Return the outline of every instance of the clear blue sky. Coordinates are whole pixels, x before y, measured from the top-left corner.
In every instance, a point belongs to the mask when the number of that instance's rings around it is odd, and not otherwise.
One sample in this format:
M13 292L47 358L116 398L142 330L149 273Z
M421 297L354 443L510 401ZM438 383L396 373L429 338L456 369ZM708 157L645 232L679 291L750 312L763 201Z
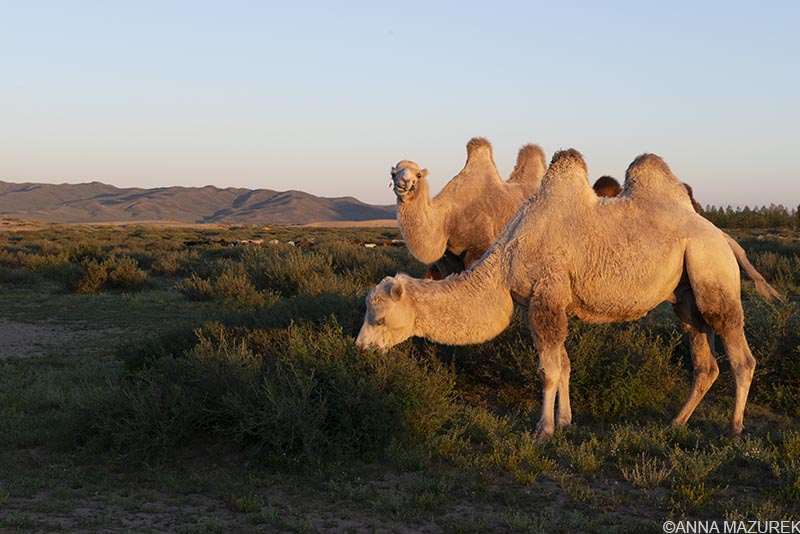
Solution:
M800 199L800 2L364 2L36 1L0 1L0 179L9 181L74 182L100 181L120 186L207 185L303 190L323 196L354 196L371 203L393 204L388 171L399 159L413 159L430 170L433 190L437 190L463 166L466 140L475 135L491 139L502 175L510 172L519 145L538 142L550 157L556 149L574 147L585 154L592 179L606 173L622 178L629 162L642 151L660 154L680 178L692 184L702 204L762 205L774 202L796 207Z

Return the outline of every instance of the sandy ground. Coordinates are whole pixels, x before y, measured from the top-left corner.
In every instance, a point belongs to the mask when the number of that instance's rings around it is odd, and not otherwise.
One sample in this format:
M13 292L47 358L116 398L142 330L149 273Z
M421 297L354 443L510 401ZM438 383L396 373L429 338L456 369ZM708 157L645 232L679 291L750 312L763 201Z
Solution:
M309 227L342 228L381 227L398 227L397 219L377 219L379 220L355 221L339 221L317 222L304 225Z
M75 343L85 342L97 337L108 335L109 330L77 330L60 325L47 322L26 323L0 318L0 360L13 357L34 357L56 352L61 349L73 348Z

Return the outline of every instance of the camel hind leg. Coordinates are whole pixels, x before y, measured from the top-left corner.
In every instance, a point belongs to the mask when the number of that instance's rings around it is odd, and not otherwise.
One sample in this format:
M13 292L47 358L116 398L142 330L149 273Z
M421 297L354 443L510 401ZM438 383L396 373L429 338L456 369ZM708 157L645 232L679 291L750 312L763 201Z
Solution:
M740 285L738 265L725 239L707 241L694 248L690 241L686 254L686 268L695 298L697 307L703 318L720 336L724 342L736 383L735 400L730 431L734 434L740 434L743 428L743 415L756 363L747 343L744 332L744 319L740 295Z
M733 435L741 434L744 427L743 422L743 415L754 372L756 361L751 352L744 334L743 328L729 330L720 334L723 339L734 376L736 384L735 401L730 430Z
M693 379L692 388L686 402L678 414L673 420L672 425L684 425L719 375L719 369L714 354L714 332L710 325L706 323L697 307L693 293L687 287L680 295L674 309L689 335L690 345L690 351L693 363Z

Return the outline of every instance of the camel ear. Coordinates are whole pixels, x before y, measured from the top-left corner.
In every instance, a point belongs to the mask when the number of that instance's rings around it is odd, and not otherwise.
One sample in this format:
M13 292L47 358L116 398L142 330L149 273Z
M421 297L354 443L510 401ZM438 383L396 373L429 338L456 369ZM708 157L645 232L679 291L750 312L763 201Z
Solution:
M417 174L417 178L420 179L426 177L428 174L428 170L426 169L421 169Z
M393 301L398 301L402 298L403 292L403 286L399 283L395 282L391 287L389 293Z

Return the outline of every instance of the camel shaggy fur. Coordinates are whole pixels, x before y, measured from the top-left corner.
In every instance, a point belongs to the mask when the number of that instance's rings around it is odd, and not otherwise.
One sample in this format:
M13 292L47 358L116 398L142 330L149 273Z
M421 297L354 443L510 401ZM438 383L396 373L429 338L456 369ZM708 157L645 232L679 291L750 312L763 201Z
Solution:
M723 234L736 258L737 262L748 277L754 282L757 293L766 299L781 298L780 294L771 286L750 262L744 250L735 239L728 234L723 232ZM596 194L601 197L616 197L622 192L622 188L617 180L610 176L602 176L592 186ZM691 186L684 182L682 182L695 212L702 215L702 209L700 204L695 200Z
M442 276L461 271L478 260L493 243L515 211L539 186L546 169L546 161L542 149L535 145L526 145L520 149L516 165L508 180L504 182L498 174L493 157L491 144L485 138L472 138L467 145L467 161L460 173L448 182L437 196L431 199L427 178L428 171L410 160L400 161L391 171L392 185L397 198L398 224L408 247L413 256L428 265L435 264Z
M555 424L555 402L558 395L558 425L571 423L569 396L570 363L564 346L569 316L593 323L637 320L665 300L670 302L689 334L694 376L690 395L672 424L684 425L719 373L713 352L714 331L724 340L736 384L731 430L735 434L742 432L745 405L756 362L745 339L738 264L722 232L693 210L686 191L659 156L647 154L639 157L628 167L623 194L613 199L598 198L588 184L585 160L575 149L556 153L537 193L518 210L485 256L473 268L440 281L418 280L401 274L383 279L367 296L367 312L356 342L358 347L384 350L414 335L447 344L469 344L483 342L496 336L510 324L515 302L528 309L527 317L539 356L539 370L543 384L543 408L536 432L544 438L553 435Z

